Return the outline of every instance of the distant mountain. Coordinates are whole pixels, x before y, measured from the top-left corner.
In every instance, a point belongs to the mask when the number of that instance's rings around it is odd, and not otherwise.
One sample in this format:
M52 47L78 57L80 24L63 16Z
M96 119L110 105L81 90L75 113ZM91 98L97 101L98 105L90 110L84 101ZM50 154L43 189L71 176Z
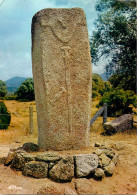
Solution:
M108 79L106 75L106 72L105 72L101 74L100 75L103 80L103 81L107 81Z
M24 80L28 79L24 77L14 77L10 79L9 79L6 81L5 82L7 86L7 91L13 93L14 93Z

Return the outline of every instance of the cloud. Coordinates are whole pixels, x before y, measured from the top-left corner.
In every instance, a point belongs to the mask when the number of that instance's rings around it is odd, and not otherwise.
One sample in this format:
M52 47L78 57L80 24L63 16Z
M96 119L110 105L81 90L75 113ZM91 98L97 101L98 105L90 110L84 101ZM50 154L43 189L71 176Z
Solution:
M21 53L23 52L17 52L13 54L12 52L7 52L3 54L0 54L1 63L0 66L0 72L3 74L0 74L0 79L5 80L6 80L12 77L17 76L31 77L32 75L32 69L30 65L31 63L31 57L27 52ZM6 57L6 61L5 59Z
M33 15L40 10L46 8L66 8L79 7L83 8L86 14L89 36L94 29L93 24L94 20L97 16L95 9L96 0L39 0L4 0L0 7L0 45L0 79L6 80L13 76L32 76L31 52L31 23Z

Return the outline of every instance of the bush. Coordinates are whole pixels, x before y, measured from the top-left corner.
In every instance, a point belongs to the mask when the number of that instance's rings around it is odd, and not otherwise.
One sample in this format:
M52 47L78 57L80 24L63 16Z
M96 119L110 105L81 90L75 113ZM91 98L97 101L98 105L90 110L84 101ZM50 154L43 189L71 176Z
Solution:
M17 98L17 96L15 95L8 95L10 96L0 97L0 100L16 100Z
M6 83L1 80L0 81L0 97L4 97L5 96L7 92Z
M0 101L0 129L7 129L10 123L11 119L11 115L7 110L7 108L3 101Z
M97 106L97 107L101 106L106 102L108 106L108 116L114 117L115 116L119 116L125 114L132 113L132 107L130 107L131 105L136 106L136 100L137 100L135 95L134 92L129 90L125 91L122 89L120 89L116 88L116 89L109 91L111 92L106 92L104 93L102 98L101 100Z
M16 100L17 98L17 96L15 95L8 95L10 96L5 96L5 100Z
M99 93L97 91L93 90L92 91L92 98L98 97L99 95Z

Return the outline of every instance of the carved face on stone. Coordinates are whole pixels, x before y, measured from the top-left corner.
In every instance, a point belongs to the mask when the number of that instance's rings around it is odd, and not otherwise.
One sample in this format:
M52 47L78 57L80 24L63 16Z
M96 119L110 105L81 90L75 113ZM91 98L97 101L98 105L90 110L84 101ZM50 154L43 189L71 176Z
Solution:
M79 12L76 14L76 11L75 13L71 12L71 14L64 14L64 12L65 11L61 10L61 14L59 18L56 14L56 12L55 14L53 9L53 12L50 12L50 15L47 16L47 21L45 16L45 19L42 19L41 24L42 26L46 27L46 26L51 28L53 33L54 33L56 37L62 41L62 42L67 43L71 40L71 38L77 27L78 23L81 23L82 17L81 19L81 14L79 14ZM74 15L74 14L77 15L78 15L78 19L76 22ZM72 27L73 25L73 29Z

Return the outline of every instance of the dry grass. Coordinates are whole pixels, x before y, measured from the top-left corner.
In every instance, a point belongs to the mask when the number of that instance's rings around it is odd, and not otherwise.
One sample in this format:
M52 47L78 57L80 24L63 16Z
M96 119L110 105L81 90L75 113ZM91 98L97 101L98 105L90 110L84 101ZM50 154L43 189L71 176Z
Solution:
M31 141L35 143L37 143L38 130L37 127L37 120L36 107L35 102L25 102L9 101L5 101L5 103L8 109L12 116L11 119L11 123L7 130L0 130L0 143L4 143L21 142L26 142ZM91 128L91 143L95 142L95 140L99 141L100 138L103 142L104 141L110 140L110 137L102 136L99 135L104 131L102 123L103 123L103 119L102 117L98 117L98 118L93 124ZM129 140L136 137L135 136L137 127L137 124L132 131L127 131L123 134L124 133L119 133L111 137L112 140L118 139L116 140ZM29 105L33 106L33 122L34 122L33 126L34 130L32 136L29 132ZM95 116L94 115L98 110L99 109L95 107L99 101L98 99L97 99L92 102L92 108L91 117ZM115 118L112 118L108 117L107 121L111 121ZM137 115L134 115L134 120L137 121ZM133 110L137 112L137 108ZM94 142L93 141L94 138Z
M7 105L8 110L11 114L11 121L10 125L7 130L0 130L0 143L6 143L19 142L23 142L28 141L32 139L35 141L33 142L37 142L37 128L36 111L36 107L34 102L25 102L9 101L5 101L6 107ZM34 131L33 135L30 135L29 132L29 107L30 105L34 107Z

